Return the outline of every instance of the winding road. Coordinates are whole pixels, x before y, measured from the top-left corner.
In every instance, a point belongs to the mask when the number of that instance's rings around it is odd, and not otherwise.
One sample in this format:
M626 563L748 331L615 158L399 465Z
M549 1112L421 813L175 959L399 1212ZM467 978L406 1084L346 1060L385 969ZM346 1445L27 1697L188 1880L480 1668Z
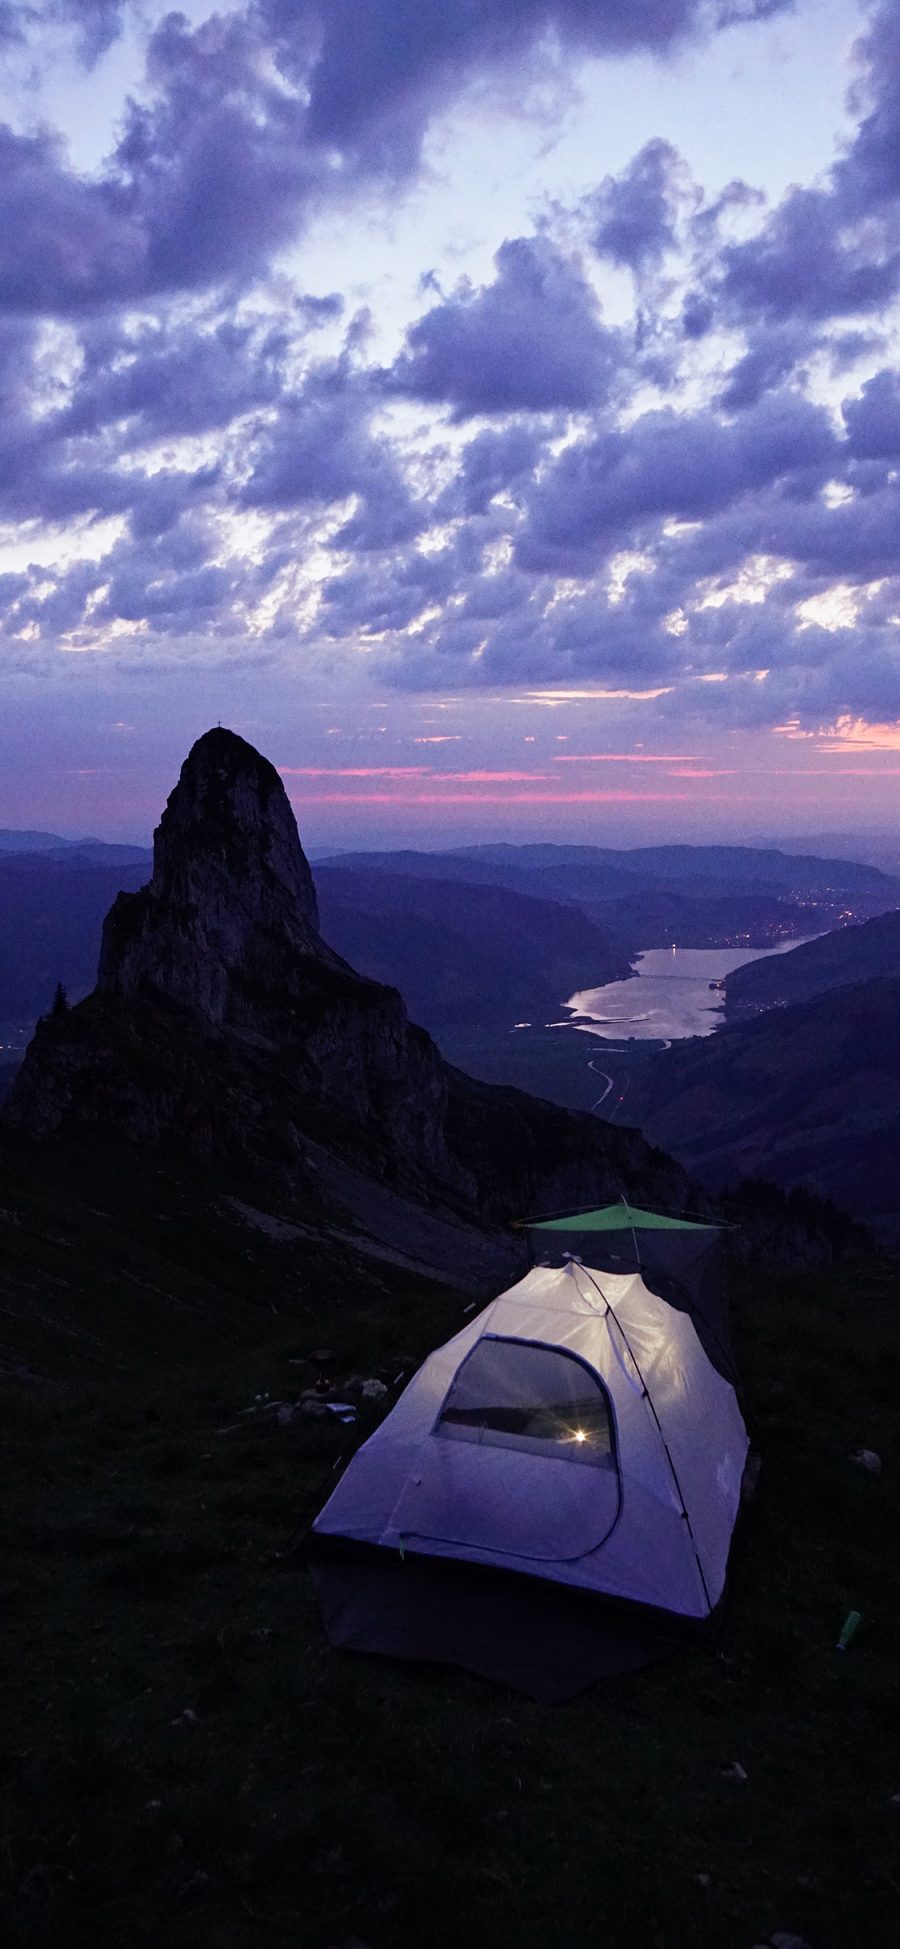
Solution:
M594 1059L590 1059L588 1063L589 1069L604 1080L606 1087L598 1098L590 1107L591 1112L596 1111L607 1099L616 1086L616 1080L610 1073L599 1068ZM626 1073L622 1081L622 1086L613 1111L614 1116L624 1100L628 1090L630 1080Z

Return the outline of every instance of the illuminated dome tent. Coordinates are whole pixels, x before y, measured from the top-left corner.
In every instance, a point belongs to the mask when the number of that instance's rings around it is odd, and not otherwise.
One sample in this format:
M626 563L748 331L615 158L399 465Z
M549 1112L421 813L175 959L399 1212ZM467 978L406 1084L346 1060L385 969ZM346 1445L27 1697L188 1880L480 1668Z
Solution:
M639 1272L647 1285L677 1309L689 1311L706 1352L726 1378L736 1380L729 1328L722 1245L727 1227L719 1223L642 1210L622 1202L602 1208L526 1221L522 1228L531 1234L534 1256L542 1261L560 1263L571 1255L598 1269Z
M333 1644L457 1664L547 1698L566 1696L608 1670L642 1662L680 1634L707 1632L722 1596L748 1444L733 1385L703 1344L680 1270L678 1304L654 1291L633 1263L612 1270L570 1258L560 1265L537 1265L424 1362L387 1418L354 1457L314 1525L307 1549ZM725 1320L706 1318L703 1334L716 1340ZM631 1225L633 1255L643 1231ZM648 1231L661 1222L644 1213Z

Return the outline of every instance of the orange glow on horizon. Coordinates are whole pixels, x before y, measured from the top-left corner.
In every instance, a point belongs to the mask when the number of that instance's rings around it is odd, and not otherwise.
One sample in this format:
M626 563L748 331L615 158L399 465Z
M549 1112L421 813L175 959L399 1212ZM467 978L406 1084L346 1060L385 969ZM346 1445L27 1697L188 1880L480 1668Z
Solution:
M900 752L900 720L892 722L870 722L861 717L853 718L846 714L828 731L806 730L795 719L774 727L774 734L793 741L814 741L817 752L826 755L844 756L852 752L859 755L867 753Z

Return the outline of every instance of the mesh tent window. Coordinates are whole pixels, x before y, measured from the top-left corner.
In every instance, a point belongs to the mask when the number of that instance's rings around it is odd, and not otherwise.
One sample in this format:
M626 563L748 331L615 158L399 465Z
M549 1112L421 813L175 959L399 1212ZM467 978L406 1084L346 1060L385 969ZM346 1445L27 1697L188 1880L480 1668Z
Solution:
M616 1467L611 1408L601 1380L575 1355L540 1343L486 1335L481 1338L461 1366L443 1404L434 1432L443 1438L522 1450L549 1459L607 1468Z

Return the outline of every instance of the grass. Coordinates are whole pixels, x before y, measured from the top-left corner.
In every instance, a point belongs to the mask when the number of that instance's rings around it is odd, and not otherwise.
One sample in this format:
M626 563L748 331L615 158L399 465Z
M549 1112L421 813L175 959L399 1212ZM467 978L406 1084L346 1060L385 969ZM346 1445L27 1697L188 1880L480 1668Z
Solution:
M765 1459L757 1500L738 1539L725 1627L717 1653L689 1653L549 1709L468 1676L331 1652L302 1567L284 1567L283 1546L325 1500L335 1461L355 1431L243 1412L258 1392L297 1393L297 1355L324 1340L357 1372L425 1348L459 1323L459 1295L322 1317L266 1349L227 1350L213 1371L82 1388L8 1388L2 1430L6 1484L3 1874L7 1884L7 1940L18 1949L240 1949L261 1943L316 1949L453 1949L462 1942L520 1949L589 1944L594 1949L749 1949L779 1929L804 1936L815 1949L886 1949L900 1938L900 1701L896 1410L900 1349L894 1269L876 1265L813 1275L744 1279L735 1296L736 1334L756 1441ZM863 1630L844 1656L833 1648L848 1609L863 1612ZM872 1479L847 1460L860 1442L883 1456L883 1476ZM736 1760L747 1780L725 1777Z
M190 1159L155 1150L148 1160L120 1143L86 1134L69 1145L29 1146L0 1132L0 1372L43 1382L62 1377L69 1386L102 1381L104 1402L129 1374L172 1378L238 1357L253 1360L253 1350L293 1323L307 1349L324 1336L339 1348L345 1320L359 1358L381 1340L393 1352L402 1343L402 1319L420 1320L424 1281L391 1265L381 1267L355 1250L351 1238L307 1237L284 1242L245 1222L226 1193L246 1189L238 1172L232 1187ZM259 1194L273 1216L283 1212L276 1182ZM430 1288L437 1301L430 1317L441 1321L440 1288ZM316 1207L286 1216L317 1221Z

